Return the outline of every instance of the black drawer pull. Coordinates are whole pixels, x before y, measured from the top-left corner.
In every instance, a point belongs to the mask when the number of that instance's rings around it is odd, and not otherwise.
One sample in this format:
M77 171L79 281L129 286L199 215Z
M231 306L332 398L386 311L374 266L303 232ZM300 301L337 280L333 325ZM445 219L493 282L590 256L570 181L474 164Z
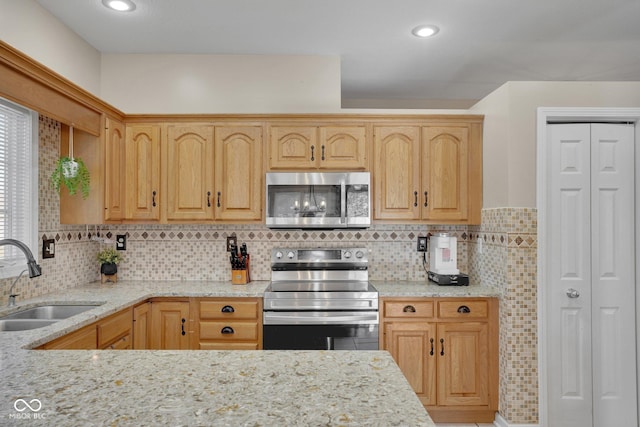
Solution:
M232 306L228 305L225 305L221 310L222 313L234 313L235 311L235 310Z
M430 351L430 355L433 356L434 354L434 338L431 338L430 341L431 347Z
M233 334L234 332L233 328L228 326L226 326L222 328L221 333L224 334Z
M440 340L441 346L441 350L440 355L443 356L444 356L445 352L444 354L444 340L442 337Z
M185 328L184 330L184 325L186 321L185 317L184 319L183 317L181 320L181 334L182 336L186 335Z
M471 311L469 307L465 305L461 305L463 306L458 307L457 312L460 313L470 313Z
M408 313L415 313L416 311L415 307L411 305L408 305L403 308L403 312Z

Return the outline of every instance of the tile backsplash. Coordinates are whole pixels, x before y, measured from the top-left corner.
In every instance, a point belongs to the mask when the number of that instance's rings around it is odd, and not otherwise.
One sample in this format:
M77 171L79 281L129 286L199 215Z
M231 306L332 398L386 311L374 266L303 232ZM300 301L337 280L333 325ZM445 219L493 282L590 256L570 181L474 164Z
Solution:
M53 238L56 242L56 258L43 260L39 249L37 255L44 274L35 279L21 278L16 287L20 300L70 288L99 280L99 267L94 256L105 245L96 239L106 237L114 239L117 234L127 234L127 249L124 253L125 260L119 267L118 278L125 280L182 280L186 288L191 280L230 280L230 268L226 246L226 236L236 234L239 243L246 242L252 261L251 275L254 280L270 280L270 252L273 247L360 246L369 250L370 264L369 278L373 280L427 280L421 253L416 252L417 236L444 231L458 237L458 269L469 274L472 286L485 285L497 286L502 292L500 304L500 414L511 423L538 423L536 276L537 231L536 210L525 208L483 209L481 226L440 226L379 224L365 230L321 231L271 230L262 225L129 225L72 226L59 224L59 197L49 186L49 179L59 154L60 138L60 124L53 120L40 116L39 172L39 234L41 238ZM0 303L6 304L9 288L13 279L0 280Z

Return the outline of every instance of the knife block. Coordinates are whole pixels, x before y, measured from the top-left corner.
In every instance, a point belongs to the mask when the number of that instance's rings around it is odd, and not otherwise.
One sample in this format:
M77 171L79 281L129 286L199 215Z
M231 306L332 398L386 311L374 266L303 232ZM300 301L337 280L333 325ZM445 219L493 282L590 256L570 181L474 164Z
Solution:
M246 260L246 269L232 269L232 284L237 285L242 285L247 284L251 281L250 276L250 255L247 255Z

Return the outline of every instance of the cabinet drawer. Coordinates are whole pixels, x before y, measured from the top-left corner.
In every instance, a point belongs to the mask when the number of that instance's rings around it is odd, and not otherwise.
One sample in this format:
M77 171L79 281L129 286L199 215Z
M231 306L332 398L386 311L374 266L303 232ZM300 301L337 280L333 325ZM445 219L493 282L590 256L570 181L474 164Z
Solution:
M200 324L200 340L257 340L258 336L258 324L255 322L234 322L202 321Z
M102 347L102 349L109 350L124 350L131 349L131 336L132 335L128 334L116 340L116 341Z
M404 318L429 318L433 317L434 307L433 301L417 301L407 300L405 301L384 301L383 317Z
M455 301L444 301L438 302L438 317L445 319L468 319L473 318L475 319L488 317L488 302L484 300L457 300Z
M44 345L42 348L49 350L58 349L63 349L67 350L76 349L85 350L92 349L96 349L97 338L95 325L92 324L77 331L70 333Z
M242 342L200 342L200 350L258 350L258 343Z
M98 322L97 328L98 332L98 347L101 348L112 342L121 335L130 333L132 326L132 311L129 309Z
M200 319L258 319L258 301L200 301Z

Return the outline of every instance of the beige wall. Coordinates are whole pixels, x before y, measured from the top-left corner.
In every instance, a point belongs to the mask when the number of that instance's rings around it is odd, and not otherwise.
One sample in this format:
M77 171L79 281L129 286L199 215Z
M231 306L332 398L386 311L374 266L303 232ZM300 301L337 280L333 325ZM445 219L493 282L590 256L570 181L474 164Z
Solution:
M103 54L101 96L103 100L130 114L141 113L177 114L218 113L294 113L334 111L340 109L340 59L336 56L271 56L249 55L203 55L147 54L141 55Z
M99 96L100 84L100 53L38 4L35 0L0 0L0 39L56 72L91 93Z
M470 113L485 114L484 151L484 177L483 208L506 207L536 207L536 116L538 107L640 107L640 82L508 82L472 107Z

